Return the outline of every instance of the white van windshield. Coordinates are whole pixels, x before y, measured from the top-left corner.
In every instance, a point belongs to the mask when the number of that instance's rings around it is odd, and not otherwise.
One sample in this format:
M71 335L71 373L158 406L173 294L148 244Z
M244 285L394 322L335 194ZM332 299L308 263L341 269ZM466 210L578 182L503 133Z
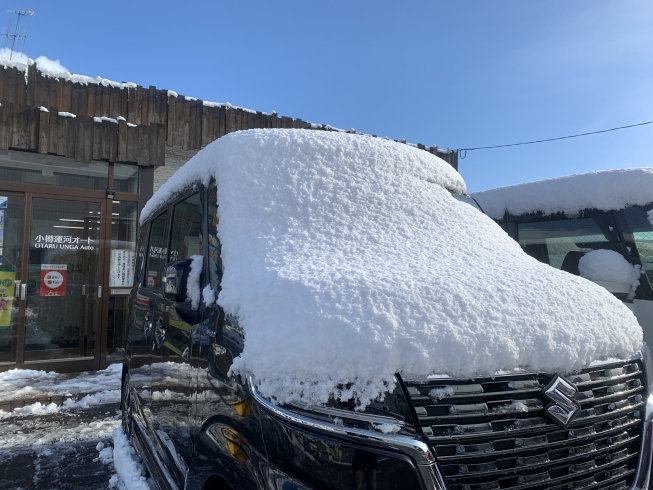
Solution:
M638 206L624 209L623 214L630 230L632 231L634 240L640 259L644 271L648 278L649 282L653 285L653 224L649 218L653 207L649 206L652 209L647 212L645 208Z

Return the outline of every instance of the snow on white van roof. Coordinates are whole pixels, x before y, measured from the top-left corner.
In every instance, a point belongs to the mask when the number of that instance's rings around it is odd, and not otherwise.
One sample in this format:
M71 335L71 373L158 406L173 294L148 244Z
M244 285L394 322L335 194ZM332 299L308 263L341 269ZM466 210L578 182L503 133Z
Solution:
M581 210L594 208L605 211L618 210L634 205L644 205L653 202L653 167L636 168L591 172L509 186L475 193L474 197L489 216L495 219L502 219L506 211L514 215L520 215L541 212L547 215L560 212L571 215L577 215Z
M464 181L452 167L428 152L402 144L366 136L305 130L270 129L235 132L215 141L190 160L160 188L142 212L145 219L172 196L195 182L209 183L213 177L218 184L218 234L221 240L224 275L217 303L238 320L245 333L245 348L232 367L233 371L252 376L260 392L280 403L320 404L332 396L346 400L354 397L362 407L393 386L395 372L411 377L438 373L467 378L517 368L539 371L571 372L607 357L626 358L642 346L642 331L630 310L600 286L545 265L527 256L492 220L467 203L455 199L450 193L466 193Z

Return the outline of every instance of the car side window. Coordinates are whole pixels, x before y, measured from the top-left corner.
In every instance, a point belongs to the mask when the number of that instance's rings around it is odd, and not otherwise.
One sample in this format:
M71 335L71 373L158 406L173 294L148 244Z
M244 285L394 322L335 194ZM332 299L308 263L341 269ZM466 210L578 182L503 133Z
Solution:
M219 220L218 216L217 195L217 188L213 187L208 190L208 246L209 268L209 281L212 289L217 292L220 290L220 286L223 270L221 259L221 247L217 233L217 228Z
M202 234L202 218L200 193L196 192L174 206L174 210L170 246L170 262L174 262L192 257L193 255L202 254L201 236Z
M145 255L147 235L149 231L149 225L145 225L140 229L138 242L140 247L138 247L135 268L139 284L142 284L144 280L143 273L143 266L145 262Z
M148 288L160 288L162 280L163 268L166 264L168 253L166 235L169 213L166 211L153 220L150 229L150 236L148 246L145 273L145 282L144 286Z

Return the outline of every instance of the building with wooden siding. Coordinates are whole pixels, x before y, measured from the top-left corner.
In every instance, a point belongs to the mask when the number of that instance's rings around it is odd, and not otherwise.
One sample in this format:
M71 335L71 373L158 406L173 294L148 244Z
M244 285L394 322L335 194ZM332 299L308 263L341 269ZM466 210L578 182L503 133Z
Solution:
M121 359L127 300L132 285L139 211L155 190L175 171L202 148L223 135L240 130L258 128L298 128L310 130L336 130L329 126L312 124L302 120L181 96L171 91L65 73L49 73L36 66L0 60L0 371L17 367L71 371L96 369ZM417 146L442 158L457 169L457 153L423 145Z

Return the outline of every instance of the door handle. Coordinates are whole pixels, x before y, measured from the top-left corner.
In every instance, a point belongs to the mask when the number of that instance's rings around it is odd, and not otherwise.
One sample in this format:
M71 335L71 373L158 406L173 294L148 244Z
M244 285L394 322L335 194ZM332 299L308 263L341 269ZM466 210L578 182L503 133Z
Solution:
M101 298L102 296L102 286L100 286L102 285L98 286L98 298Z
M26 298L27 288L27 284L21 284L20 291L20 298L21 300L25 300Z
M82 285L82 293L81 291L82 296L86 295L86 285Z
M19 298L20 296L20 294L21 280L14 280L15 284L14 297Z

